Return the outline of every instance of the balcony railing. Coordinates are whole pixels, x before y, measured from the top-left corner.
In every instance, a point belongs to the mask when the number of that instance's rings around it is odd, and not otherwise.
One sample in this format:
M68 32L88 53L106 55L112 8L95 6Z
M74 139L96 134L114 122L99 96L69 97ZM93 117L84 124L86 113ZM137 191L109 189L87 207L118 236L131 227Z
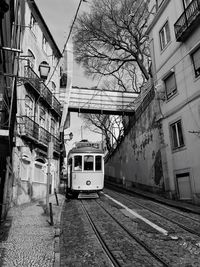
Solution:
M41 96L51 107L52 105L52 93L46 85L42 82L40 82L40 88Z
M59 153L60 151L60 140L54 136L52 136L53 146L55 151Z
M24 67L24 83L26 83L30 85L40 96L43 101L48 104L48 106L52 108L60 117L61 115L61 104L56 98L45 84L41 80L37 74L35 73L31 67L27 65L27 66Z
M17 118L18 124L18 131L21 136L25 137L34 141L34 143L39 144L37 145L48 147L48 144L51 140L53 143L53 147L55 152L60 153L60 141L57 137L53 135L48 131L35 122L34 120L27 116L21 116Z
M61 116L61 104L53 94L52 101L52 106L55 111Z
M29 84L39 93L40 91L40 80L38 76L33 70L30 66L25 66L24 69L24 77L28 79L25 79L25 82Z
M38 140L39 134L39 125L33 120L30 117L26 116L20 116L22 117L18 117L18 123L19 131L20 135L25 136L32 139L37 140Z
M45 145L46 146L48 146L48 144L51 138L51 134L45 129L41 127L40 126L39 133L39 142Z
M188 37L191 32L196 26L199 23L200 19L200 0L193 0L188 6L185 10L181 15L174 25L176 40L179 41L183 41Z

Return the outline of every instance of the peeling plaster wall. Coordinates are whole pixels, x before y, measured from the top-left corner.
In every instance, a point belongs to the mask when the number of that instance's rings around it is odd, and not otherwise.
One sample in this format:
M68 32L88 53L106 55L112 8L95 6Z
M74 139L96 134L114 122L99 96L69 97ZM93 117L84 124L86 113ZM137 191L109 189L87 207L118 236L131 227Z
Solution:
M163 137L160 123L156 121L156 102L157 101L153 100L142 114L135 124L124 138L122 142L110 157L105 164L105 174L107 179L110 179L128 186L136 186L145 188L151 190L160 191L164 190L163 173L161 146L162 139Z

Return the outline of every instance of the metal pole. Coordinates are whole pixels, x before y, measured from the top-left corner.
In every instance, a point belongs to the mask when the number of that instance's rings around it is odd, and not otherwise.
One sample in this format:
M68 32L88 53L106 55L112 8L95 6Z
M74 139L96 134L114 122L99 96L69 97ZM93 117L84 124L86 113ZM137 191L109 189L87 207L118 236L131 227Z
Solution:
M46 196L46 213L49 214L49 188L51 176L51 160L53 156L53 143L51 140L48 144L48 161L47 176L47 181Z

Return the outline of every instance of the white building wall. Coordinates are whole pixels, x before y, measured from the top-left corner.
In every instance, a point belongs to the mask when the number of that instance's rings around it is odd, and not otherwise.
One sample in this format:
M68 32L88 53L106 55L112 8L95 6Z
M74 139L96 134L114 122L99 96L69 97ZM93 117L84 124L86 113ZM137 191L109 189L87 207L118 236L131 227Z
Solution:
M155 86L164 90L165 86L164 81L164 77L168 74L170 70L174 72L176 78L177 92L173 97L168 100L160 100L162 122L166 149L165 148L168 168L168 174L170 181L170 190L176 197L180 197L176 174L189 172L189 180L192 192L191 200L197 203L200 203L200 181L199 177L200 169L200 112L200 77L195 78L194 70L191 58L191 53L200 43L200 26L197 27L184 42L177 42L175 38L174 28L174 24L182 13L183 11L182 0L176 1L168 0L163 3L163 8L154 19L149 29L151 48L153 58L154 80ZM172 151L170 129L170 124L181 118L185 145L185 146L175 151ZM160 46L159 31L167 20L169 21L171 40L162 52Z

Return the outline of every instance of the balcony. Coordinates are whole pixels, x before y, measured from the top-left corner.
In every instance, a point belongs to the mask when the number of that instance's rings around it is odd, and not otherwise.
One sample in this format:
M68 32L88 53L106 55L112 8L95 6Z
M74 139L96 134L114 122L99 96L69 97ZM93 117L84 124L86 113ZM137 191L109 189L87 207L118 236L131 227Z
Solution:
M39 134L39 125L33 120L27 116L20 116L22 117L18 117L18 128L20 135L33 140L36 141L38 140Z
M51 138L51 134L45 129L41 127L40 126L39 133L39 142L47 147L49 142Z
M60 152L60 139L53 135L48 131L42 127L29 117L27 116L22 116L17 118L18 122L18 131L20 136L30 140L34 143L39 146L45 147L46 151L47 150L48 144L51 140L53 141L53 145L54 151L55 152L59 154Z
M61 104L56 98L45 84L45 83L41 81L40 77L35 73L31 67L27 65L27 66L24 67L24 77L23 79L25 84L29 86L31 90L34 90L44 103L48 105L48 107L52 109L54 111L55 111L60 117L62 113L61 110Z
M191 33L191 31L195 29L199 24L200 20L200 0L193 0L188 6L179 18L174 25L174 27L176 39L178 42L182 42L186 40Z
M46 101L44 102L47 102L50 107L52 106L52 93L46 85L42 82L40 82L40 90L42 99Z
M54 136L52 136L53 146L55 152L60 153L60 140Z
M24 83L29 85L32 88L38 93L40 93L40 80L38 76L33 70L30 66L25 66L24 69L24 74L25 80L24 78Z
M60 117L62 113L61 110L61 104L53 94L52 101L52 107L56 113L57 113Z

